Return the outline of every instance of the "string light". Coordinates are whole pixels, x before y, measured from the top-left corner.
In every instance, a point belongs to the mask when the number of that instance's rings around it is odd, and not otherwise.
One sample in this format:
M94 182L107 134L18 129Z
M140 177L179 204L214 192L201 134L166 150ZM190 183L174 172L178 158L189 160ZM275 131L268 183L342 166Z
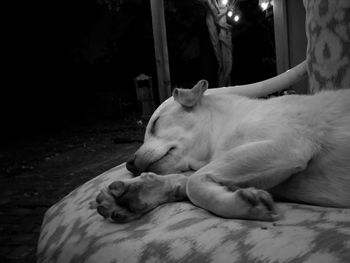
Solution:
M224 6L226 6L228 4L228 0L221 0L221 4Z
M259 0L259 4L262 10L265 11L271 6L273 6L273 1L271 0Z
M263 11L264 11L268 8L269 4L268 2L262 2L264 3L260 3L262 4L260 5Z
M236 7L235 8L231 8L227 11L226 16L227 14L227 18L236 23L239 22L240 18L241 18L241 14L240 10Z
M234 23L238 23L241 20L242 14L237 5L236 4L237 0L220 0L220 2L223 6L227 7L226 15L228 22L230 21ZM266 10L266 16L267 18L269 14L270 16L272 11L271 7L274 5L274 0L259 0L259 5L261 9L265 12Z

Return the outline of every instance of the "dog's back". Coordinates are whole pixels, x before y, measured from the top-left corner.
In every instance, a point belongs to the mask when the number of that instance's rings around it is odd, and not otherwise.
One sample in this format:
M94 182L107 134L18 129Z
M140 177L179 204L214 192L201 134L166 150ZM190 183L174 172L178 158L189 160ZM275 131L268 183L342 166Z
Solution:
M306 96L304 102L302 98L299 107L309 109L304 115L298 115L299 120L304 118L308 126L310 133L306 135L316 150L314 156L309 162L307 168L303 171L293 176L285 182L272 190L274 194L296 201L308 202L328 206L339 206L350 207L350 101L350 90L340 90L338 91L327 91L311 96ZM286 103L295 99L291 98L285 98Z

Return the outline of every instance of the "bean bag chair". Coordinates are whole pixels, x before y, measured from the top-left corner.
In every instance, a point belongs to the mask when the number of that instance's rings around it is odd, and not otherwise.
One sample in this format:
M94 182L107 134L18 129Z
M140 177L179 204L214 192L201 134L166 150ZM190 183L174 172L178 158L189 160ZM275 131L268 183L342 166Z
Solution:
M130 178L131 175L122 164L85 183L53 206L46 212L42 226L37 250L38 262L59 262L63 263L76 262L102 263L111 262L232 262L348 262L350 255L350 209L326 208L307 205L284 203L277 203L278 209L283 215L281 220L274 222L267 222L220 218L187 202L168 203L157 208L138 220L123 224L116 224L104 219L95 210L90 208L90 204L102 188L106 187L115 180L123 178Z

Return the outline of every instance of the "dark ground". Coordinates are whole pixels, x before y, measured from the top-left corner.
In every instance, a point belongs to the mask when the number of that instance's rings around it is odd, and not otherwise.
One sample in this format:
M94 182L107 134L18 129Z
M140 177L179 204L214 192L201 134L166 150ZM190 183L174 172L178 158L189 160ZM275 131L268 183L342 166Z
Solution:
M12 142L8 142L0 148L0 196L0 262L23 262L30 263L36 261L36 248L43 216L47 209L77 187L90 179L115 166L126 161L131 154L139 147L143 138L144 125L136 125L136 121L124 121L119 123L109 122L93 125L68 128L50 135L42 135L25 139L17 139Z

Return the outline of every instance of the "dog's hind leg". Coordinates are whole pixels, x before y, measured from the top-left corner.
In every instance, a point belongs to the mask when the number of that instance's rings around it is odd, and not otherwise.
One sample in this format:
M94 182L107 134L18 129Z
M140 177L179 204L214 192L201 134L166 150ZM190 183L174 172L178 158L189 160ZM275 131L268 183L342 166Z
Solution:
M266 140L245 144L235 148L218 159L215 160L202 168L190 177L187 186L187 194L189 198L194 204L210 211L220 216L228 218L245 218L261 220L274 220L275 214L272 198L268 192L252 188L268 189L279 184L287 179L293 174L304 169L312 155L312 147L305 142L295 141L280 141Z

